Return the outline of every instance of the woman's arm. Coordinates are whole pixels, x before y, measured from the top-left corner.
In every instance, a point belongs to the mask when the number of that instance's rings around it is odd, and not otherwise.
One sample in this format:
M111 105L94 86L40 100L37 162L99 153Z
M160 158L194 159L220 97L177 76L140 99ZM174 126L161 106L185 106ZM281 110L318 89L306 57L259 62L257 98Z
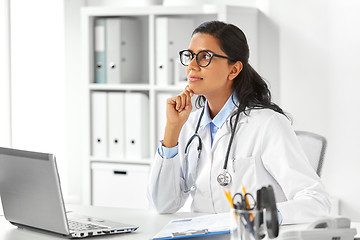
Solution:
M313 221L316 218L329 215L330 209L330 204L326 190L321 180L311 166L288 120L285 116L278 114L274 114L266 123L264 130L262 145L262 158L264 165L267 170L279 184L287 199L285 202L277 203L277 206L283 218L283 223L297 223Z
M176 150L174 156L168 156L163 150L176 147L178 144L180 133L184 125L187 120L192 109L191 102L192 91L187 86L184 91L178 95L171 98L167 99L167 121L165 129L164 138L157 150L150 174L148 189L148 198L152 206L160 213L173 213L180 209L184 204L188 196L182 189L185 189L184 184L185 181L183 177L180 157Z

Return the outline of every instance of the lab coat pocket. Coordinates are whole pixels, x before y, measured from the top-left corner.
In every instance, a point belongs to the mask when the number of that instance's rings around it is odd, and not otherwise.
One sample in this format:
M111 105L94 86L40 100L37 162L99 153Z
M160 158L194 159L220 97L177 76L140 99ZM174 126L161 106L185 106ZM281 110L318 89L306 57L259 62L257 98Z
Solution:
M255 161L255 157L251 156L252 157L246 157L232 158L230 163L229 170L234 179L234 184L240 186L241 184L248 185L247 183L253 182L256 180Z

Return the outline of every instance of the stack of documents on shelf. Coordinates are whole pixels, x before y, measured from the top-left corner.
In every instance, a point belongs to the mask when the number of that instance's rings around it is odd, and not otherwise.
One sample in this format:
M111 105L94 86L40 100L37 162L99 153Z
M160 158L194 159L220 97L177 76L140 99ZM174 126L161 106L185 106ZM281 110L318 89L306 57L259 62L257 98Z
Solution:
M92 107L91 111L92 141L92 156L99 158L111 158L120 159L124 158L129 159L139 159L149 157L149 147L148 143L149 135L149 100L146 94L138 92L108 92L96 91L91 94Z
M156 125L157 131L156 141L159 141L163 139L164 135L165 128L166 124L166 115L167 99L172 97L172 96L177 94L165 93L158 93L157 96L157 111L156 115L157 121L156 119L157 127Z
M95 83L125 83L140 82L140 72L138 69L139 56L141 56L141 52L139 47L141 44L139 31L140 27L138 19L121 17L114 17L110 18L95 18L94 36L95 66L94 65L95 73Z
M161 86L174 85L186 86L187 77L186 76L185 67L180 64L179 57L179 50L187 49L191 38L191 34L194 28L194 21L188 18L168 17L157 17L155 23L156 27L155 27L156 69L156 83Z
M166 225L160 232L153 237L153 239L175 239L191 237L210 236L210 235L225 234L230 232L230 213L222 213L220 214L214 214L197 217L192 218L178 219L173 220Z

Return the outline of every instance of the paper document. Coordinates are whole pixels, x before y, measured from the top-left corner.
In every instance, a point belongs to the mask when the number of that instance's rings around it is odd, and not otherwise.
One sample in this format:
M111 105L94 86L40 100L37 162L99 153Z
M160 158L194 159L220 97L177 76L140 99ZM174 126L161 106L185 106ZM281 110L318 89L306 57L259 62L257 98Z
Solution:
M173 239L198 236L228 233L230 232L230 213L222 213L220 214L214 214L197 217L192 218L176 219L171 221L157 234L152 239Z

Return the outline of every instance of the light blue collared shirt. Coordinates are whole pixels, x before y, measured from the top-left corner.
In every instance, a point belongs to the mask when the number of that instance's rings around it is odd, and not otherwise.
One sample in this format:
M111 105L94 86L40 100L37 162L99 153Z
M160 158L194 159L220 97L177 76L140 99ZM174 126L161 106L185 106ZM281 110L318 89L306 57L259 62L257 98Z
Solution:
M203 117L202 121L204 126L208 125L209 124L210 125L211 141L211 147L213 142L213 141L217 132L223 125L226 121L226 120L230 115L234 108L235 104L238 100L235 94L233 93L228 99L224 106L223 107L217 115L212 120L210 117L208 102L206 100L205 104L205 108ZM172 148L168 148L163 146L161 141L160 140L158 147L158 152L161 157L172 158L177 155L178 151L178 145Z
M204 113L203 122L204 126L208 125L209 124L210 125L211 141L211 147L213 142L213 141L217 132L223 125L226 121L227 117L228 118L236 105L233 103L237 103L238 100L235 94L232 94L228 99L227 101L218 114L212 120L210 117L208 102L206 100L206 107Z

